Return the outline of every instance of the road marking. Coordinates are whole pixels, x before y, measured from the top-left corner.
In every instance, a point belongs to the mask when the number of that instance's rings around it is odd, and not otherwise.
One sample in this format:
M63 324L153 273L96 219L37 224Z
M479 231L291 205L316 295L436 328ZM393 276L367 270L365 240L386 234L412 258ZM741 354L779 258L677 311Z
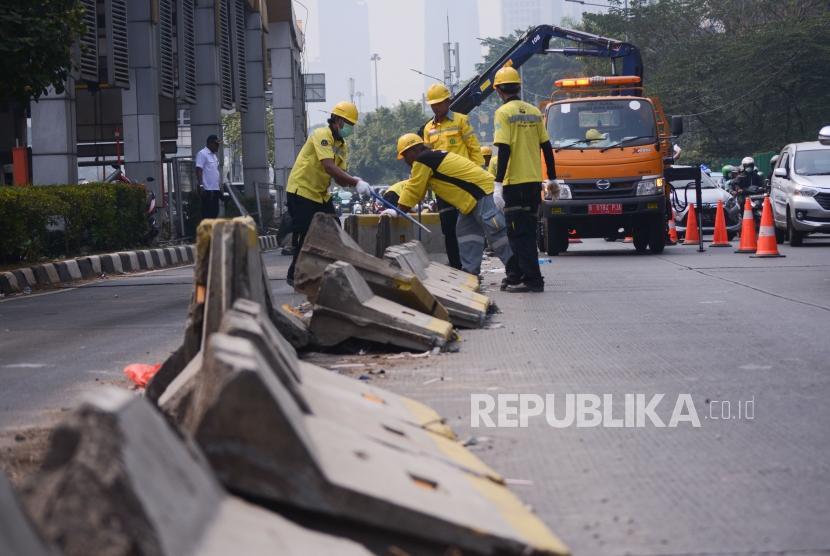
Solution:
M37 368L52 367L55 365L51 365L36 363L18 363L16 364L9 364L3 365L3 368Z

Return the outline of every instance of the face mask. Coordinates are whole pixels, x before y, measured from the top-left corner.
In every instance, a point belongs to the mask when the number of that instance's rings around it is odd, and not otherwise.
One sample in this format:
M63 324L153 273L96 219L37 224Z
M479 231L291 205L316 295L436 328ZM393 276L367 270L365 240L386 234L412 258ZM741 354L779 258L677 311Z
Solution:
M353 126L349 124L345 123L339 132L340 136L344 139L352 135L353 131Z

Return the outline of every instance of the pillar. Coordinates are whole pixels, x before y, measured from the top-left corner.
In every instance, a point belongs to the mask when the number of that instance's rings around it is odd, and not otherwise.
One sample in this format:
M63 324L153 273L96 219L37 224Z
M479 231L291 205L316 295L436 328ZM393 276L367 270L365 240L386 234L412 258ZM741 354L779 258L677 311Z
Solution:
M271 61L272 102L275 131L275 183L284 187L298 151L297 138L298 131L296 91L298 87L296 80L297 71L295 57L296 50L292 34L291 21L271 22L268 37L268 45Z
M206 138L213 133L222 139L221 108L221 76L219 47L219 39L217 35L217 0L199 0L196 9L196 41L195 45L196 55L196 103L191 106L191 128L192 154L195 162L196 153L206 146ZM223 165L223 157L219 156L220 165Z
M249 12L246 17L246 66L248 85L248 109L242 115L243 170L246 196L254 196L254 183L264 184L269 182L268 143L266 128L266 107L264 73L263 31L261 14L257 12ZM267 190L263 193L267 197Z
M61 184L74 184L78 182L76 116L74 81L70 78L67 83L65 92L59 95L50 87L48 94L43 96L36 102L31 102L32 138L32 180L34 184L44 185Z

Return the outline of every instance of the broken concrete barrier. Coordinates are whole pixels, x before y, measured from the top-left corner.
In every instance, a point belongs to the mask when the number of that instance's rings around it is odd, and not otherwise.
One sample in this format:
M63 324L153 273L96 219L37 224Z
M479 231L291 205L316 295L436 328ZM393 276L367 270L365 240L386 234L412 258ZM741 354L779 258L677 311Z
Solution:
M55 556L59 553L54 550L41 538L39 533L27 516L12 487L4 474L0 471L0 554L12 556Z
M412 258L408 259L412 265L422 269L423 272L431 279L444 282L473 291L478 291L479 283L476 276L454 268L431 260L427 252L418 241L410 241L394 247L407 251L412 254Z
M310 325L310 330L318 344L325 346L334 346L349 338L358 338L415 350L425 350L443 346L450 341L452 333L451 323L420 312L374 294L367 283L351 264L338 260L326 267L315 302Z
M428 252L438 255L446 253L444 238L441 229L440 219L438 213L425 213L420 216L413 214L414 219L419 219L422 225L426 226L432 233L422 230L407 219L383 217L379 215L348 215L343 222L344 231L366 252L381 258L387 247L403 243L412 240L419 240Z
M490 306L490 299L485 295L454 285L449 282L431 278L417 260L415 254L400 246L393 246L386 249L384 258L402 270L416 274L425 286L442 304L447 309L451 321L455 326L467 328L479 328L484 325Z
M218 556L232 553L249 555L339 553L366 556L371 553L356 542L305 529L281 516L228 495L218 482L198 449L182 440L147 402L125 391L110 389L80 407L71 418L55 431L42 472L30 480L23 490L23 502L42 533L67 556L87 556L91 554L165 556L193 555Z
M297 261L294 280L295 288L307 295L312 302L316 302L322 279L327 266L335 261L343 261L352 265L361 275L375 294L420 312L428 314L442 320L448 320L449 316L446 310L424 286L416 276L396 268L388 262L364 252L340 227L331 215L317 214L314 218Z
M567 549L503 484L441 459L427 457L388 444L364 434L345 420L336 421L305 412L272 372L252 342L218 333L211 337L205 359L205 377L195 397L200 408L195 437L219 477L231 489L274 504L284 505L415 538L425 539L455 550L480 554L566 554Z

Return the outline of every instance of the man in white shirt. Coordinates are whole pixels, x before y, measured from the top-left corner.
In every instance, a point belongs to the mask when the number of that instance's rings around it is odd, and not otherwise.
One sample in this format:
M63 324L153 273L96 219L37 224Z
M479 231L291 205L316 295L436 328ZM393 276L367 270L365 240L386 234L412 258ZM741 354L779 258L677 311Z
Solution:
M220 184L219 160L217 154L220 144L219 138L214 134L207 136L206 147L199 151L196 158L196 176L200 190L202 205L202 218L216 218L219 212Z

